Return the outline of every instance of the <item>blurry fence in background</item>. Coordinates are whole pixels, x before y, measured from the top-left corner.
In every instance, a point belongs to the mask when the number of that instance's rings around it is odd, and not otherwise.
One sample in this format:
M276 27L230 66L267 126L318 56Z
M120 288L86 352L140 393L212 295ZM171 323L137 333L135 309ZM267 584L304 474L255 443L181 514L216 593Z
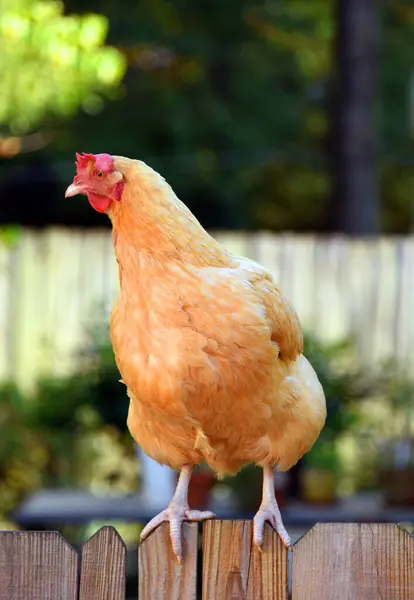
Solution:
M292 235L229 233L221 232L215 236L236 253L253 258L268 268L283 291L292 301L300 316L305 329L317 334L324 341L336 341L348 336L355 336L359 358L368 365L375 365L392 356L411 369L414 365L414 237L389 237L362 239ZM0 245L0 380L13 379L23 385L31 385L39 375L69 373L77 363L77 352L84 342L86 333L100 317L105 323L118 288L117 268L110 231L83 231L68 229L49 229L44 231L24 230L14 246Z
M201 595L197 593L198 524L184 524L184 563L180 567L172 553L168 523L161 526L139 547L138 593L131 593L131 598L142 600L228 600L232 598L251 600L288 600L288 587L292 590L292 600L344 600L360 598L367 600L410 600L414 594L414 541L407 532L394 525L382 524L332 524L317 525L293 546L290 586L288 576L288 554L276 532L267 527L265 531L263 553L252 547L252 523L248 521L212 521L203 525ZM125 600L126 547L114 528L103 527L85 544L79 554L56 532L0 532L0 596L5 600L37 599L48 600Z

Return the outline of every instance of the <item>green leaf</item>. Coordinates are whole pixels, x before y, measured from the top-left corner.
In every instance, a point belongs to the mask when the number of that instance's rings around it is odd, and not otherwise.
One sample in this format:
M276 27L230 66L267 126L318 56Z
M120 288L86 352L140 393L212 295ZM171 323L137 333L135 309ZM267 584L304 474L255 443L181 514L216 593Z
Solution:
M79 43L84 49L89 49L103 44L108 31L108 22L106 18L100 15L87 15L82 20L79 39Z
M20 236L21 232L21 228L17 226L9 226L0 228L0 243L4 244L10 247L14 246L18 243Z
M84 107L90 112L97 112L103 108L102 96L121 83L126 67L125 57L117 50L104 45L108 29L108 19L102 15L94 14L67 16L63 14L64 7L62 3L51 0L16 0L12 3L6 3L0 14L0 46L3 55L0 73L0 127L19 135L40 127L43 121L50 117L65 117Z

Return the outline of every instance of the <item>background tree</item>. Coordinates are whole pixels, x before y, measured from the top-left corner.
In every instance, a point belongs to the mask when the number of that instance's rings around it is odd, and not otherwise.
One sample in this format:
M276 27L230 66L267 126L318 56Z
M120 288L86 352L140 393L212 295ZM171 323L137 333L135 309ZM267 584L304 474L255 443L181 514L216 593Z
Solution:
M72 117L80 107L91 113L95 113L103 107L102 94L110 95L119 84L124 74L125 62L121 53L114 48L103 46L109 23L104 16L96 14L63 16L63 3L50 0L3 0L0 16L0 45L2 56L0 75L0 126L3 136L11 134L16 136L38 132L41 125L54 117ZM4 149L13 152L13 141L3 140Z
M54 142L58 136L55 126L64 119L67 123L81 109L90 114L96 114L102 110L105 97L113 97L119 94L119 85L125 72L126 62L123 55L117 49L103 45L109 28L107 18L98 14L64 16L62 3L51 0L3 0L0 13L0 157L17 158L4 161L0 179L0 223L23 223L29 225L45 225L52 220L60 221L56 197L59 192L59 183L51 161L41 150Z
M330 218L331 229L354 235L379 233L379 172L377 162L377 110L380 38L379 31L379 20L380 6L377 0L336 0L335 22L336 24L334 77L331 150L333 158L333 191L331 203Z
M274 230L323 231L344 226L329 219L329 212L340 220L341 190L332 194L330 132L336 0L212 0L207 4L202 0L123 0L122 5L115 0L65 0L65 19L86 20L90 12L104 13L110 24L107 41L125 56L128 66L122 85L101 89L99 82L84 95L89 79L79 87L82 98L72 109L71 118L56 118L50 105L41 118L42 139L31 138L32 146L49 144L40 151L17 155L13 160L0 160L0 222L24 220L24 224L43 225L54 223L100 226L107 224L82 201L64 202L63 189L73 174L74 150L105 151L140 157L162 172L207 228L265 228ZM414 99L411 54L414 14L409 1L384 0L379 14L382 30L379 75L374 111L374 125L378 143L378 169L380 188L380 224L383 232L409 232L414 221L413 184L413 147ZM107 94L118 101L101 103ZM31 202L28 191L39 199L39 204ZM81 55L90 55L82 45Z

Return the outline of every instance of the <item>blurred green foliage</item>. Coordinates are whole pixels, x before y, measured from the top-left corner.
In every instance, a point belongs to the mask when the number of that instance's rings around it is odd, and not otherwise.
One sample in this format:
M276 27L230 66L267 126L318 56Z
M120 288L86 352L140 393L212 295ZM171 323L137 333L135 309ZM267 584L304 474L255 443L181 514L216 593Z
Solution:
M103 45L109 28L107 18L100 14L63 15L64 3L52 0L2 0L0 12L0 45L1 51L0 88L0 127L7 132L18 135L36 130L51 116L63 117L72 115L81 107L88 112L94 114L102 108L103 102L101 97L103 93L110 94L119 84L125 72L125 59L117 49Z
M320 153L327 127L323 86L329 67L330 43L333 29L330 4L319 0L270 3L245 0L214 1L207 3L164 0L124 1L119 11L110 0L105 5L111 23L110 40L126 53L129 69L125 80L126 97L118 103L107 106L102 116L96 120L81 114L59 139L60 147L54 149L64 152L76 148L98 150L142 158L164 174L183 199L199 215L206 226L240 227L263 226L279 229L285 228L308 229L321 219L327 196L328 184L323 157ZM67 0L70 10L80 10L79 0ZM100 3L91 1L90 5L97 11Z
M14 247L18 243L20 236L21 230L22 229L18 226L9 225L11 226L0 227L0 243L10 247Z
M124 96L118 103L109 103L98 117L81 114L68 126L63 125L52 146L53 156L72 156L74 150L106 151L144 159L166 176L177 192L207 227L247 227L302 231L325 230L330 189L328 137L331 107L332 52L335 29L333 0L229 0L225 1L146 0L142 2L106 0L104 11L110 22L109 41L124 52L128 62ZM379 8L383 16L381 78L377 103L382 201L382 223L384 231L406 231L412 226L414 210L411 199L413 150L412 127L414 109L410 102L412 82L410 51L414 29L414 15L408 3L388 0ZM66 0L67 11L82 11L82 0ZM71 203L71 210L80 214L89 210L85 204ZM90 10L102 11L101 0L89 0Z
M126 425L128 401L124 386L119 383L119 377L110 346L101 347L97 346L88 354L90 359L78 373L64 378L50 378L39 381L35 392L28 397L23 395L13 384L5 384L0 389L0 425L2 432L0 443L0 521L28 494L42 487L92 487L96 490L126 492L137 487L138 471L134 449Z
M62 191L73 176L74 151L106 152L141 158L161 172L206 227L315 231L325 231L331 193L329 136L331 111L332 55L336 26L334 0L211 0L207 3L200 0L122 0L87 0L65 0L65 14L61 4L52 0L6 0L0 13L0 40L3 68L0 74L0 124L15 132L42 131L41 141L31 144L49 144L43 156L55 165ZM375 109L377 114L383 231L403 233L413 228L412 178L414 117L413 82L410 50L414 33L414 13L408 1L387 0L377 7L382 16L381 75ZM63 197L54 203L53 221L60 217L64 223L106 224L84 201L64 202ZM13 159L25 163L31 160L30 153ZM103 94L118 101L103 104ZM36 210L47 211L46 203ZM109 46L103 45L107 32Z

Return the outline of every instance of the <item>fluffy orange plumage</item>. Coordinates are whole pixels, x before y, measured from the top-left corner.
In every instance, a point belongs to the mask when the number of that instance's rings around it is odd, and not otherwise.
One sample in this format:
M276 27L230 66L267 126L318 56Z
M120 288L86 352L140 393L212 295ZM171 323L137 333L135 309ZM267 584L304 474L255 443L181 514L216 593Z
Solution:
M325 422L326 410L324 394L314 371L302 353L303 343L299 321L292 307L278 289L267 271L251 260L233 255L208 234L161 176L142 162L113 156L113 172L122 175L123 189L120 201L111 202L107 211L113 226L113 241L119 268L121 293L114 305L111 320L111 337L117 364L130 397L128 425L133 437L146 453L157 461L176 469L206 462L220 475L234 473L250 461L262 465L276 465L281 470L290 469L315 442ZM113 179L119 185L119 176Z
M159 462L176 468L205 461L220 474L233 473L248 462L277 464L280 469L289 469L313 445L324 423L326 410L323 393L312 369L302 354L302 336L297 316L274 284L270 275L253 261L233 256L208 235L163 179L143 163L115 157L115 167L124 175L127 182L120 203L112 205L109 214L113 224L114 245L120 271L121 295L114 307L111 322L111 337L118 366L131 398L128 422L132 435L145 452Z

